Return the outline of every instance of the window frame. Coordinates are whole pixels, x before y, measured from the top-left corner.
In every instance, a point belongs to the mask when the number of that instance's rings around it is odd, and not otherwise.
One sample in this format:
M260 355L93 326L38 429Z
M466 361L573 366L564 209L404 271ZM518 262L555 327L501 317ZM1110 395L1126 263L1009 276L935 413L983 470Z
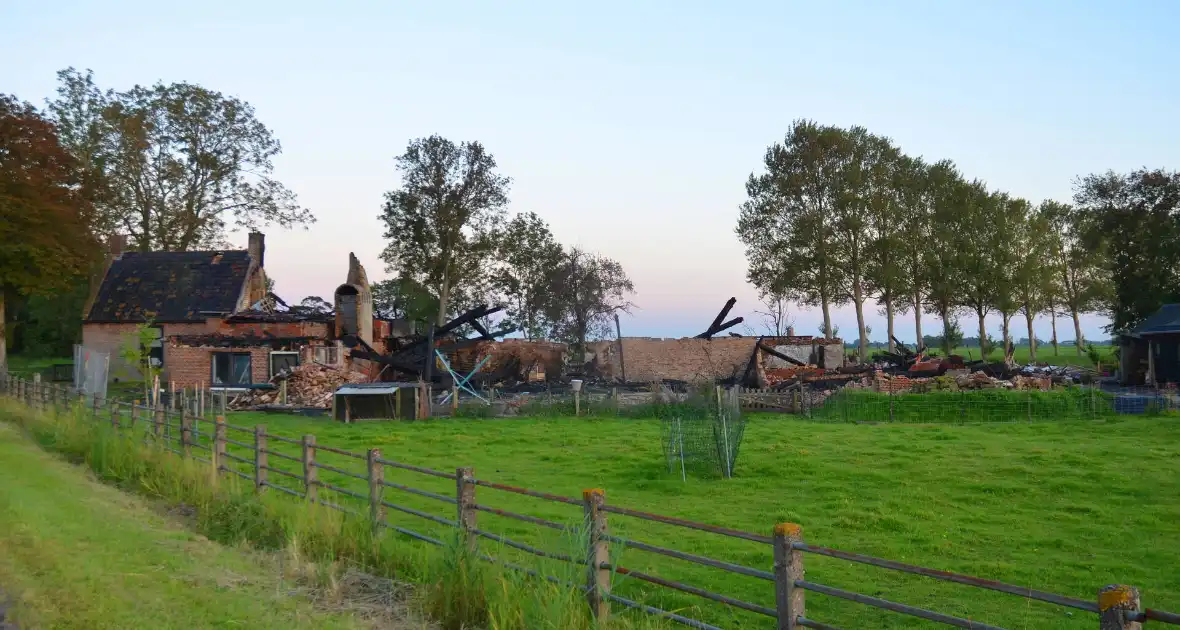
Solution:
M271 351L268 356L269 370L270 378L274 378L276 374L274 359L277 356L295 356L295 367L299 366L301 363L301 353L297 351Z
M210 353L210 383L212 387L228 388L241 387L246 387L253 384L253 376L252 353L248 352L216 351ZM217 364L219 356L226 356L228 362L229 376L232 380L234 369L234 357L246 357L247 368L245 372L246 382L242 383L226 381L218 382L217 376Z

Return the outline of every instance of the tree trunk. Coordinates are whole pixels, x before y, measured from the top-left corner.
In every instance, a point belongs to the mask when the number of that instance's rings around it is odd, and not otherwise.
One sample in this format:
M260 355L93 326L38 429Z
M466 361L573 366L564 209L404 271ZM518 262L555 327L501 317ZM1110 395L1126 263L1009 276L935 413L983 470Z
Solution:
M894 307L892 297L887 291L883 297L883 302L885 307L887 322L888 350L891 353L896 352L896 346L894 342L895 330L895 318Z
M976 312L978 320L978 327L980 351L981 354L980 359L985 360L988 353L987 342L987 338L985 324L985 314L981 308L976 308Z
M447 323L447 312L450 293L449 262L446 269L445 267L439 294L439 311L437 321L437 325L442 326Z
M1012 362L1013 347L1011 342L1010 333L1010 321L1011 315L1005 312L1001 312L1002 320L1002 338L1004 362L1010 366Z
M0 375L6 373L7 368L6 328L5 297L3 289L0 287Z
M1028 332L1029 344L1030 347L1029 362L1034 364L1036 360L1036 340L1033 328L1033 323L1034 315L1030 310L1026 309L1025 312L1026 324Z
M1077 309L1071 307L1071 314L1075 331L1075 342L1077 354L1080 356L1084 354L1083 350L1084 342L1080 325L1079 315Z
M1051 309L1051 319L1052 333L1051 344L1052 342L1054 356L1059 356L1059 348L1056 324L1056 309Z
M826 297L822 302L823 322L825 339L829 339L833 338L830 311L830 305Z
M920 352L924 347L924 341L922 329L921 314L921 304L920 297L916 292L913 297L913 304L915 320L916 344L916 351Z
M862 290L859 279L854 281L853 294L858 327L858 356L861 363L867 362L867 343L868 343L864 317L863 306L864 299Z

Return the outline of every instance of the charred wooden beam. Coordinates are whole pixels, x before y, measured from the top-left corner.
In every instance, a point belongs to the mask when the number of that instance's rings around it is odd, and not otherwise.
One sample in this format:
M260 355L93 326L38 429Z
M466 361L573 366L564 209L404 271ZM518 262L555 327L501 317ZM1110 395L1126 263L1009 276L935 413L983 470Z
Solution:
M739 324L744 321L744 317L737 317L720 325L712 334L716 334L722 332Z
M708 339L725 329L723 322L725 318L736 303L736 297L731 297L715 318L706 331L698 335L697 338Z
M913 356L915 353L910 350L906 345L899 341L896 337L891 335L891 339L892 339L897 349L903 354L909 356Z
M780 352L775 349L760 342L756 346L764 352L789 363L799 366L806 366L806 363Z

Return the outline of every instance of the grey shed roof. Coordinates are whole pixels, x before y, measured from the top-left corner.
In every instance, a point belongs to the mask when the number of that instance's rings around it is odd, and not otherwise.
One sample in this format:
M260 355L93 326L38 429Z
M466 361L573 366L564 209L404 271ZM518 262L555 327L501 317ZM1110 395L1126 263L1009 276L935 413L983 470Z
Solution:
M1130 332L1130 336L1135 337L1149 336L1163 334L1180 334L1180 304L1167 304Z
M400 389L411 389L416 387L417 383L399 382L379 382L375 383L362 383L346 384L339 387L335 392L336 395L391 395Z

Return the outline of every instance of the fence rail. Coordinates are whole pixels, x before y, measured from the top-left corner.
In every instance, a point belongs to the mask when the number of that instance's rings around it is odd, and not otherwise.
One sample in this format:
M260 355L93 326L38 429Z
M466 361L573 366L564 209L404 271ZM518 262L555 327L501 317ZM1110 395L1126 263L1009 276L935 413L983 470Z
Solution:
M374 528L385 528L429 544L443 545L440 539L386 520L387 509L456 530L476 556L558 584L569 581L480 552L478 539L487 539L533 556L586 567L586 581L575 586L584 591L591 613L600 619L610 615L612 603L695 628L721 630L716 625L611 593L612 577L621 576L773 619L777 629L838 627L806 616L805 594L809 592L957 627L994 630L996 626L805 580L803 574L805 553L898 571L1076 609L1096 615L1101 629L1135 629L1150 621L1180 626L1180 615L1142 607L1137 588L1125 585L1105 585L1093 601L807 544L797 524L778 524L769 536L606 504L605 492L590 488L578 499L477 479L471 468L460 467L450 473L384 459L378 449L358 453L318 443L312 434L296 439L269 433L264 425L249 428L230 425L219 415L213 422L213 432L199 430L202 419L156 406L129 405L86 395L58 386L4 374L0 380L0 393L38 410L75 410L130 436L142 428L144 439L180 457L207 462L218 475L232 475L252 483L257 493L271 490L369 520ZM583 508L583 521L578 528L585 541L584 555L557 553L481 528L476 517L481 511L550 530L570 531L571 527L540 517L499 508L476 501L476 489L481 487ZM607 515L639 519L761 544L770 571L608 534ZM772 582L774 607L766 606L671 579L624 567L611 560L611 545L678 559L696 565ZM454 497L385 480L386 468L456 481ZM384 495L388 489L456 506L453 519L389 501ZM365 490L355 490L319 480L320 470L368 483ZM348 470L319 460L325 453L366 464L363 472ZM277 452L267 444L271 441L300 448L300 456ZM268 456L300 465L292 471L271 466ZM253 434L252 442L227 439L228 430ZM270 472L295 482L284 486L267 480ZM209 458L192 456L193 446L209 453ZM231 445L250 456L228 452ZM319 496L321 491L331 493L331 500Z

